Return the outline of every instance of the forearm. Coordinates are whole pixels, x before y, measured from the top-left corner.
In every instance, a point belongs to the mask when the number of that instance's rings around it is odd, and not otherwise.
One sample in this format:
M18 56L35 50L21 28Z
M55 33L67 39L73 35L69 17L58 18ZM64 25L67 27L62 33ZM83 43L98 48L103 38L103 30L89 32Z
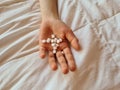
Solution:
M57 1L58 0L38 0L40 1L40 5L42 16L42 20L50 18L54 18L58 19L59 18L58 14Z

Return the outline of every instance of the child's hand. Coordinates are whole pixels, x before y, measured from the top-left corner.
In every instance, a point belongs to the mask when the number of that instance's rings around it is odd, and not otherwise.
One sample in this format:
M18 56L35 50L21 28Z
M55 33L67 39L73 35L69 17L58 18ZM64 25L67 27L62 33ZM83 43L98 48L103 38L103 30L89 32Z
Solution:
M58 66L57 61L60 64L62 72L65 74L68 73L69 69L72 71L74 71L76 68L75 61L72 54L70 49L69 44L70 43L73 48L77 50L81 49L80 48L78 41L78 40L75 36L70 28L60 20L56 19L48 19L43 21L42 21L40 29L40 36L39 40L40 50L40 57L43 58L46 56L46 52L48 52L49 63L52 69L55 70L57 69L57 64ZM59 48L57 50L56 54L53 54L51 45L46 43L42 43L42 40L46 39L51 37L52 34L54 34L57 36L55 37L61 38L64 40L59 44ZM63 55L61 51L65 52L64 53Z

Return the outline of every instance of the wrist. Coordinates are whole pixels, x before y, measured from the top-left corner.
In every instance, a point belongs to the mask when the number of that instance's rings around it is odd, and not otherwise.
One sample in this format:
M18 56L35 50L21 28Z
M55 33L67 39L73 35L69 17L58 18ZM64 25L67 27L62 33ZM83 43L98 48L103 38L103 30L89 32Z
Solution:
M52 15L48 14L50 15L43 15L42 17L42 21L55 20L59 20L60 19L58 15Z
M61 19L57 16L50 15L48 16L42 16L42 22L46 22L51 23L53 21L59 20Z

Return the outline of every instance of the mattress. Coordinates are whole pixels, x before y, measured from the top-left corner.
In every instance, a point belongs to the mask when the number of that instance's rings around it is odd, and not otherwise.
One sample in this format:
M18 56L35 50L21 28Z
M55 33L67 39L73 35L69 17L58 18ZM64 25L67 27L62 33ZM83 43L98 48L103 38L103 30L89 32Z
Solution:
M60 71L60 66L57 71L52 71L48 63L48 58L41 59L39 53L39 34L41 22L41 14L40 9L39 0L0 0L0 90L120 90L120 0L58 0L58 9L61 20L69 26L79 40L79 43L81 47L81 51L75 51L72 47L71 49L74 56L77 67L77 70L74 72L70 72L65 75Z

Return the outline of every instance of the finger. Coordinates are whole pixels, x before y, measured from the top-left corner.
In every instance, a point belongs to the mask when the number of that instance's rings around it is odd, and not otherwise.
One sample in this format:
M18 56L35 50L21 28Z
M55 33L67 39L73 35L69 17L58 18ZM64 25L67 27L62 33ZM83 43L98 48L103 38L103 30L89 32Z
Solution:
M70 31L66 33L66 37L67 39L70 43L74 49L79 50L80 50L80 46L78 40L72 31L73 30L68 30Z
M41 58L45 58L46 54L46 49L44 47L40 47L40 56Z
M63 50L63 51L67 60L69 67L71 71L75 71L76 68L75 61L74 59L71 51L70 48L68 48L68 47Z
M64 41L63 42L59 44L58 50L60 50L60 51L69 46L67 41L68 40Z
M57 68L57 64L55 60L54 53L53 55L52 51L49 51L48 62L49 60L50 68L51 66L52 70L56 70Z
M56 55L57 57L57 59L61 67L63 73L66 74L68 73L68 67L65 59L63 55L59 50Z

